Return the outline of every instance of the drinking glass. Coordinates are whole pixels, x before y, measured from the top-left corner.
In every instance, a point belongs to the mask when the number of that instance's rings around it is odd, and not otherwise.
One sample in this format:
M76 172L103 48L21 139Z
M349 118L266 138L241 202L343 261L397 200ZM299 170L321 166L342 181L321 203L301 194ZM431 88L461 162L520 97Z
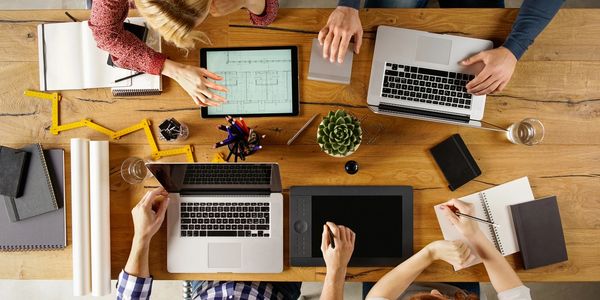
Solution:
M121 175L124 181L130 184L138 184L142 182L146 178L151 176L147 169L145 165L145 161L143 159L136 157L131 157L122 162L121 169Z
M545 130L543 125L538 119L528 118L518 122L514 123L508 127L507 132L507 139L511 142L515 144L519 144L531 146L541 143L544 137Z

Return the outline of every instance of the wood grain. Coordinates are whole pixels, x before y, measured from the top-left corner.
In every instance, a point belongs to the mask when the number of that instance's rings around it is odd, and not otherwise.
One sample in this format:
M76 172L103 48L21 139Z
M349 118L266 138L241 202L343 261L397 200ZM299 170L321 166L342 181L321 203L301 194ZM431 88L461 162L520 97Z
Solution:
M542 145L530 147L509 144L502 134L460 127L375 115L368 110L365 103L376 28L381 24L489 39L500 45L509 32L518 10L404 9L392 10L368 9L360 12L365 34L361 51L354 59L352 82L349 86L300 80L301 115L293 118L259 118L248 120L259 131L267 135L265 149L250 157L249 161L274 161L280 163L287 209L289 187L295 185L410 185L414 187L414 250L418 251L429 242L442 238L432 206L445 200L469 194L523 176L529 176L535 196L557 195L570 259L566 263L525 271L517 254L507 258L524 281L600 281L600 151L600 53L600 10L563 9L521 60L506 91L487 97L485 120L503 127L526 117L538 117L545 125L547 134ZM22 96L23 90L38 88L37 35L36 26L41 22L64 22L69 20L62 11L0 11L0 125L0 144L16 147L39 141L47 148L59 147L67 150L67 169L69 169L69 139L75 137L107 139L102 135L85 128L64 132L56 136L50 133L50 102ZM89 118L116 131L146 118L151 120L156 132L156 123L173 116L190 126L191 137L183 143L159 142L161 149L176 148L188 143L194 144L196 161L209 161L215 152L210 146L223 137L214 127L221 120L202 120L196 107L176 82L165 77L162 96L124 98L111 96L109 89L65 91L61 103L61 122L65 123ZM301 78L306 78L311 40L326 22L330 9L281 9L276 22L267 28L257 28L249 24L247 14L242 12L221 18L210 18L198 28L208 34L214 47L262 45L298 45ZM124 159L135 156L149 159L150 151L143 133L138 132L110 143L111 191L111 240L112 274L115 278L127 260L133 231L130 211L144 192L158 185L155 180L146 180L143 185L129 186L120 179L119 166ZM361 171L352 177L343 172L344 159L331 158L320 151L315 141L316 121L289 147L284 144L314 112L324 114L340 107L366 119L362 124L370 133L352 158L360 163ZM68 248L61 251L37 252L0 252L0 278L31 279L71 279L71 262L70 209L67 209ZM484 174L453 193L449 189L427 149L454 133L460 132ZM324 268L289 268L287 250L284 273L278 274L171 274L166 271L166 229L164 225L151 244L151 270L155 279L195 279L309 281L323 280ZM435 263L417 278L422 281L489 281L482 265L456 272L445 263ZM387 272L389 268L350 268L347 279L354 281L375 281ZM188 55L168 44L164 48L169 58L194 65L199 64L199 50L191 51ZM88 17L88 11L70 11L75 17L84 20ZM67 176L67 208L70 208L70 181ZM168 157L162 161L183 161L185 157Z

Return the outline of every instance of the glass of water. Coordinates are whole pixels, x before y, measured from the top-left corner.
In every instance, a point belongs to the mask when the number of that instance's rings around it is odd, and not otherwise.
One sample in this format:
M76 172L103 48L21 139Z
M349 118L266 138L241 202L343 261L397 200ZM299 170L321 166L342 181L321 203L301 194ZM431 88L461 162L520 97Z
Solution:
M130 157L123 161L121 168L121 175L124 181L130 184L138 184L142 182L146 178L151 176L147 169L145 165L145 161L143 159L136 157Z
M509 141L515 144L521 144L530 146L538 144L542 142L545 133L543 125L538 119L528 118L516 123L514 123L507 128L507 137Z

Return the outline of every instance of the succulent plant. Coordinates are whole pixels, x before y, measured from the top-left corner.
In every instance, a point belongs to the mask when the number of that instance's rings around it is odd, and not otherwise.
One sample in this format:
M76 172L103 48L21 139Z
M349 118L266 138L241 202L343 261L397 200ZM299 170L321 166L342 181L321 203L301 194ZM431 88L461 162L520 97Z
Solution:
M317 141L322 151L334 157L342 157L350 155L358 149L362 139L362 130L360 126L360 122L353 116L347 113L343 110L338 110L334 112L330 111L328 115L324 117L318 128L317 135Z

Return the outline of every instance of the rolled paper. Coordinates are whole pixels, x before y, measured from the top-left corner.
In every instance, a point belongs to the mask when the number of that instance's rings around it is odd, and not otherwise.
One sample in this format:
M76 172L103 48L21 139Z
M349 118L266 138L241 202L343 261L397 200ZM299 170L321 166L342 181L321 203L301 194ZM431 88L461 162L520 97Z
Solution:
M71 139L71 186L72 242L73 296L83 296L89 294L91 287L90 260L89 201L89 139Z
M110 294L111 290L111 270L110 247L110 193L109 170L109 145L108 141L91 141L89 146L90 176L90 210L91 254L91 291L93 296L102 296Z

